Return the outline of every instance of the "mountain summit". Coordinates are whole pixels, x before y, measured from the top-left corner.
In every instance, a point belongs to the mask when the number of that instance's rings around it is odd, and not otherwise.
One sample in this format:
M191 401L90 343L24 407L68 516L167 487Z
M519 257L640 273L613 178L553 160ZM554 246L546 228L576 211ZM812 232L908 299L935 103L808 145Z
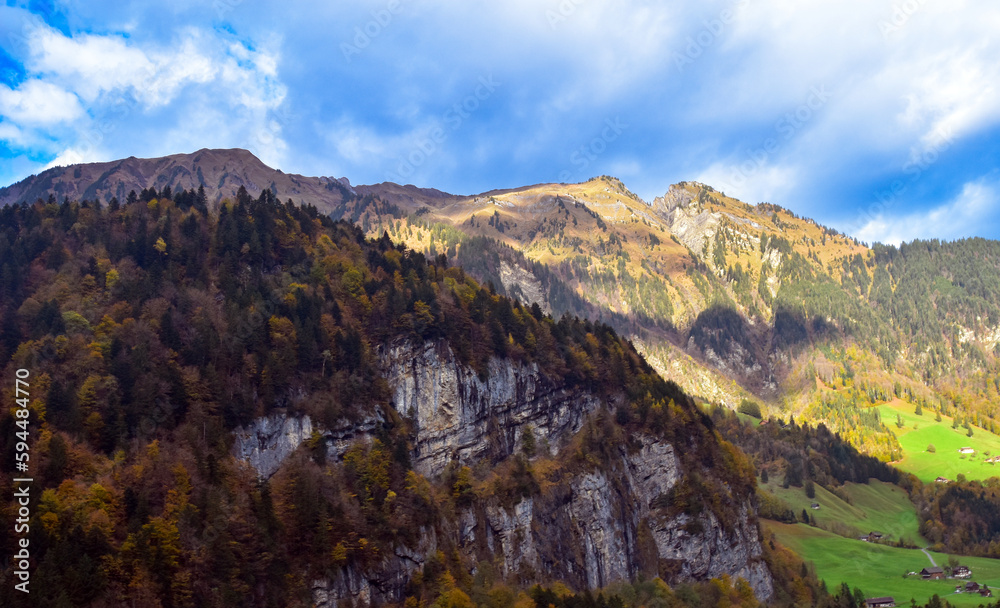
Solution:
M310 177L285 173L267 166L249 151L242 149L204 149L188 154L176 154L159 158L143 159L132 157L115 161L56 167L46 170L0 190L0 205L29 201L54 195L58 200L99 200L106 203L114 196L123 202L131 189L137 192L154 187L159 193L165 186L175 190L204 188L209 201L217 202L226 197L234 198L240 186L255 194L266 188L283 200L289 198L300 204L311 204L322 210L328 210L354 194L346 178Z
M242 186L252 198L268 189L276 200L310 204L333 218L353 221L368 237L384 237L460 267L496 290L556 316L567 314L608 323L631 340L658 372L704 400L736 408L748 401L759 402L765 413L822 421L867 453L890 459L900 454L897 439L868 406L891 394L917 400L948 414L959 408L977 413L978 424L994 427L991 407L1000 384L989 380L1000 366L994 353L1000 334L1000 243L978 239L954 243L924 242L895 247L866 245L774 204L746 204L705 184L681 181L651 202L643 201L615 177L599 176L578 184L543 184L463 196L394 182L352 187L346 179L292 175L270 168L245 150L202 150L195 153L54 168L0 191L0 204L48 198L124 200L130 190L150 189L155 196L203 186L211 203L234 197Z

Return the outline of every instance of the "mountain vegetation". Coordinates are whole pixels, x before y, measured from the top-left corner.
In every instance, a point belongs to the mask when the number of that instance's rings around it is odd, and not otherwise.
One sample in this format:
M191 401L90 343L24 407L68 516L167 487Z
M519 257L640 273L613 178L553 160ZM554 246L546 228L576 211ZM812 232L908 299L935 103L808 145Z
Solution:
M0 364L32 371L33 493L32 547L38 547L37 583L46 605L110 605L128 598L140 605L309 605L312 581L349 565L377 565L396 546L417 546L419 530L448 528L460 510L544 494L581 471L608 471L641 433L676 444L687 477L657 505L663 517L712 513L725 528L743 517L727 495L756 496L761 516L782 522L814 521L766 490L767 483L850 499L843 484L882 480L907 492L932 551L1000 558L997 477L931 482L940 472L906 473L918 447L925 465L956 440L999 435L1000 369L1000 242L975 239L870 246L771 203L750 205L696 182L679 183L653 202L644 202L615 177L601 176L580 184L548 184L462 196L395 184L352 186L345 180L285 175L241 151L202 151L196 154L53 169L0 191L0 273ZM499 455L482 467L451 466L441 477L421 476L412 466L414 423L410 412L396 410L379 360L386 347L399 343L445 345L483 380L495 359L536 367L549 383L599 397L607 408L591 416L568 450L551 451L530 438L517 454ZM744 581L640 579L602 590L570 589L537 576L505 577L487 563L472 563L447 542L406 587L406 605L753 606ZM233 456L233 431L275 412L308 417L321 427L377 418L374 439L335 457L316 434L264 482ZM808 566L771 536L764 555L775 582L774 606L858 606L860 591L821 584ZM13 464L15 417L0 412L0 468Z
M712 423L676 385L663 379L609 326L565 315L558 319L495 293L440 256L432 260L387 238L368 241L357 227L325 217L312 207L278 202L267 189L254 199L244 191L212 212L196 190L129 196L126 203L40 201L0 208L0 310L4 319L2 353L7 378L18 368L31 370L34 486L30 541L37 563L32 588L45 606L106 605L128 600L136 606L251 605L309 605L310 580L348 564L375 564L397 544L413 544L419 529L447 522L457 507L491 496L514 501L577 471L609 466L620 447L641 431L674 443L687 475L664 506L665 513L711 510L726 527L739 516L729 495L753 495L754 474L742 455L717 435ZM601 396L614 408L588 422L572 448L550 457L531 449L484 470L453 468L441 478L426 478L411 469L408 413L394 411L376 356L380 346L396 340L446 342L462 362L484 375L491 357L535 364L550 381ZM384 421L372 442L355 444L340 460L327 458L321 442L311 442L270 480L262 482L231 456L232 430L275 411L298 412L328 425L378 410ZM415 601L455 606L479 591L498 594L498 606L517 596L518 581L469 579L471 566L445 545L408 589ZM13 464L16 416L7 408L0 415L0 453L5 474ZM720 592L746 596L737 582L723 582ZM0 544L11 545L11 529L2 529Z

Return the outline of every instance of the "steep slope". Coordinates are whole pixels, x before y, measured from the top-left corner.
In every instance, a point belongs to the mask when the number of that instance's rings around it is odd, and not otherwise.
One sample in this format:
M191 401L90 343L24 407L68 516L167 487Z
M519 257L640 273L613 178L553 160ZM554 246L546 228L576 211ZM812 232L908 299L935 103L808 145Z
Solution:
M150 187L159 192L168 187L174 190L204 188L209 201L216 204L225 197L234 199L241 185L256 197L265 187L282 200L290 199L297 204L311 204L327 212L355 194L346 178L312 177L284 173L266 166L250 152L241 149L221 150L203 149L191 154L178 154L152 159L129 158L112 162L94 163L52 168L0 190L0 205L45 199L51 194L58 200L98 200L106 204L114 197L124 204L130 190L138 193Z
M144 606L221 605L335 605L346 599L376 603L433 600L456 589L474 590L472 575L496 564L496 583L516 590L532 583L561 579L579 590L654 573L674 584L723 577L748 580L761 601L773 596L773 583L756 522L753 471L743 454L721 439L690 397L658 376L609 326L567 317L558 320L491 292L458 269L383 239L367 242L359 229L304 208L280 203L265 190L257 200L222 204L217 212L166 199L115 206L34 203L0 208L2 352L5 378L18 369L30 370L33 496L31 524L35 584L41 605L133 603ZM16 414L9 407L0 412L0 454L14 450ZM13 458L2 459L8 492ZM13 543L13 530L4 528L0 544ZM0 593L6 606L13 592L8 584ZM9 516L18 504L8 500L2 510Z
M900 247L866 246L773 204L748 205L700 183L680 183L649 204L633 194L618 179L602 176L580 184L544 184L467 196L388 183L353 188L334 180L287 176L231 151L205 151L191 155L141 161L144 183L182 183L171 171L207 171L228 185L212 191L212 197L229 196L239 182L255 197L263 183L275 183L280 199L302 200L360 226L372 238L387 233L393 241L459 265L499 291L556 316L568 313L609 324L633 343L659 372L699 398L736 408L746 400L760 400L765 412L824 421L868 452L889 459L899 457L899 444L872 406L899 397L948 414L960 413L964 425L994 426L996 396L1000 393L1000 363L994 352L1000 333L1000 244L979 239L953 243L921 242ZM81 193L100 180L102 197L126 188L122 168L97 181L95 166L60 169L30 181L31 192L45 199L47 185L71 184L78 172ZM29 192L21 183L7 190L11 192ZM295 196L287 196L290 187L301 188Z

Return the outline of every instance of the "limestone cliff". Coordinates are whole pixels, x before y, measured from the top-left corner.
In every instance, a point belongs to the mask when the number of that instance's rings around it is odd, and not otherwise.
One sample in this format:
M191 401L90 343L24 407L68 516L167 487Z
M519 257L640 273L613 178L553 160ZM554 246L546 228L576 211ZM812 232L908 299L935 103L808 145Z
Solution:
M609 471L595 471L582 474L541 497L525 499L507 510L493 503L485 507L485 516L466 515L460 529L460 542L468 554L484 559L490 554L501 555L504 573L533 572L547 579L560 579L578 588L599 588L617 580L635 579L640 574L661 573L675 580L701 580L726 574L748 580L761 600L771 597L774 583L764 561L753 508L748 497L733 497L742 502L740 523L733 530L725 531L714 514L707 513L695 518L685 516L667 517L654 505L683 477L673 447L646 435L639 439L642 448L630 454L623 448L620 463Z
M580 429L587 415L601 405L594 396L554 385L538 372L537 364L529 366L493 358L489 364L486 379L479 378L476 372L457 361L447 346L428 342L418 348L404 342L393 345L383 351L385 375L393 391L395 408L414 422L416 429L413 464L417 472L433 477L441 473L451 459L470 464L483 458L499 461L513 453L529 424L537 441L546 442L557 452L560 440L568 437Z
M566 475L540 493L503 505L498 497L482 497L433 529L423 529L416 547L399 546L379 564L362 571L352 565L313 582L314 600L319 607L332 607L347 599L375 605L401 599L408 579L438 547L440 538L448 537L448 546L458 546L470 565L485 561L497 563L503 575L522 580L562 580L576 588L594 588L643 575L661 574L670 580L700 580L725 574L746 579L763 601L773 595L772 578L762 558L762 549L751 495L732 496L741 509L737 523L726 527L708 509L697 516L671 515L666 500L672 488L687 474L673 445L648 434L616 448L618 456L608 465ZM380 356L395 408L413 424L411 461L415 470L431 479L439 477L450 463L500 462L516 452L529 425L539 445L550 454L558 454L595 411L616 405L583 391L555 384L538 371L537 366L491 359L485 379L461 363L445 344L396 342L381 349ZM311 429L308 419L259 420L255 432L241 432L235 451L268 475L296 440L304 441ZM370 428L323 430L331 456L341 456L351 441L364 440Z

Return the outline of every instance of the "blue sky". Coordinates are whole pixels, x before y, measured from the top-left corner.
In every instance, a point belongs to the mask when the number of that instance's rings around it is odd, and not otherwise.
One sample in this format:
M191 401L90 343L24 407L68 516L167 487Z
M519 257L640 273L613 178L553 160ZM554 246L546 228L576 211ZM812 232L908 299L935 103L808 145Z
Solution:
M0 184L8 184L48 166L193 151L205 147L244 147L284 172L348 177L354 184L393 180L462 194L551 181L576 182L601 174L616 175L647 201L663 193L672 182L696 179L751 203L770 201L870 242L975 236L1000 237L1000 5L993 1L889 0L735 0L679 3L648 0L422 0L268 3L257 0L179 0L164 2L7 2L0 10Z

